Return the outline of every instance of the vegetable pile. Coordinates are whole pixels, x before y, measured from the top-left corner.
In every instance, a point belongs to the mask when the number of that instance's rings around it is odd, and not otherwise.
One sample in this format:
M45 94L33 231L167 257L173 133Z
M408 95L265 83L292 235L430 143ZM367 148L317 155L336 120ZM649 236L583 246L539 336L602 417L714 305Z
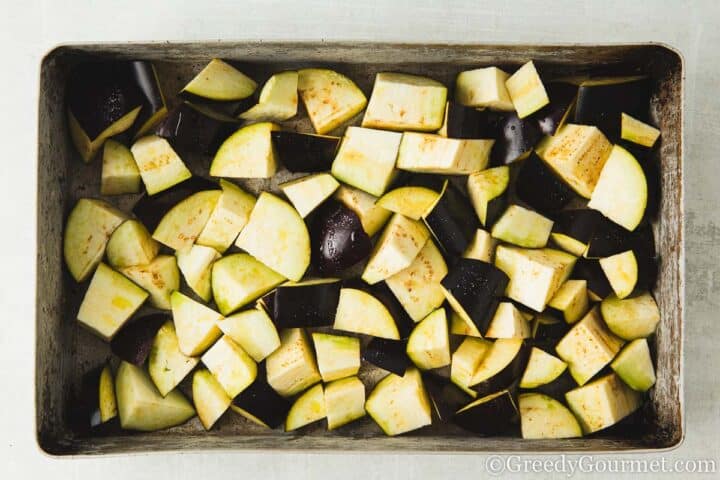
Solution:
M649 124L650 84L646 77L552 79L541 76L532 61L509 74L495 66L459 72L453 90L433 79L401 73L377 73L370 98L349 78L334 70L311 68L273 74L256 95L258 84L232 64L215 58L183 87L170 110L153 65L143 61L91 62L80 65L71 74L67 92L68 127L83 161L103 157L100 196L80 199L69 214L64 233L64 258L73 280L89 283L76 320L110 346L109 361L86 374L71 409L74 427L85 434L116 434L120 429L150 431L181 425L196 415L208 431L228 410L266 428L292 431L324 419L331 431L369 415L386 435L396 435L448 421L479 435L520 435L526 439L579 437L613 426L639 409L656 379L648 341L661 317L651 294L658 267L651 225L658 203L658 169L651 154L661 132ZM290 180L255 196L241 181L272 178L284 170ZM139 194L131 212L117 209L108 196ZM314 132L289 131L285 121L307 115ZM200 172L192 172L184 160L190 154L209 159Z

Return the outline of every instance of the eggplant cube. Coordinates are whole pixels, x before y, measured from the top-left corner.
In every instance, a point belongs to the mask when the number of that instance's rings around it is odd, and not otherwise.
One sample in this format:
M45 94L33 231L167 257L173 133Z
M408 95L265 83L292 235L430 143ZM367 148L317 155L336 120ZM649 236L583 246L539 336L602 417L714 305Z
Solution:
M192 392L193 400L199 418L206 430L210 430L215 423L229 407L232 401L218 381L215 378L207 369L202 369L195 372L192 384Z
M446 275L448 271L445 261L432 239L428 239L425 245L408 267L386 279L385 282L410 317L416 322L421 320L442 304L445 299L440 282Z
M621 138L639 145L647 147L652 147L655 143L660 135L660 130L637 119L623 112L621 115Z
M209 172L212 177L242 178L271 178L277 172L277 163L271 140L271 133L279 129L278 125L268 122L262 122L242 127L225 140L216 153L212 161Z
M335 192L340 185L329 173L317 173L279 185L282 190L302 217L306 217Z
M475 234L479 225L472 212L472 207L465 196L446 179L443 185L439 198L423 216L423 220L442 249L450 258L462 255Z
M228 63L218 58L214 58L182 89L181 94L188 94L199 97L217 101L228 101L241 100L251 95L257 87L257 83Z
M433 206L438 199L439 195L435 190L420 186L405 186L393 190L387 193L377 200L377 204L395 213L398 213L414 220L420 220L425 213Z
M496 110L511 111L515 109L505 83L509 77L507 73L496 67L488 67L461 72L457 77L456 84L455 97L456 101L463 105L473 107L488 108Z
M228 336L223 336L203 355L201 359L203 363L212 373L227 393L231 398L236 396L251 384L252 384L257 375L257 366L253 359L238 345Z
M363 359L368 362L374 365L397 375L403 375L407 369L411 364L406 354L406 344L404 341L379 338L373 338L362 351Z
M478 218L483 226L488 227L492 226L503 211L504 211L507 204L507 197L506 193L510 182L510 174L509 167L505 166L501 166L473 173L468 176L467 183L467 187L470 198Z
M109 264L116 268L149 264L157 256L160 246L151 236L143 224L136 220L127 220L114 231L108 242L106 250Z
M445 309L440 308L430 314L415 326L407 341L407 352L408 356L415 364L419 368L423 370L428 370L447 366L451 363L448 327L448 323Z
M176 252L177 265L185 280L189 287L201 298L206 302L210 300L212 296L211 278L212 264L222 256L213 248L195 244L188 250Z
M441 83L431 79L419 76L395 73L378 73L375 78L374 86L362 123L364 127L403 131L411 130L424 131L434 131L441 128L447 95L447 88Z
M76 204L71 211L66 224L63 242L63 253L67 267L74 279L78 282L84 281L95 269L101 261L105 253L107 244L112 234L127 218L125 214L108 203L100 200L81 198Z
M470 382L470 387L481 395L487 395L499 389L510 387L521 375L526 366L528 358L528 349L522 338L504 338L495 340L477 367Z
M510 278L505 294L510 298L538 312L543 311L547 304L571 273L576 260L574 256L558 250L548 249L526 249L501 245L496 250L495 265Z
M566 393L565 397L570 408L578 420L585 435L601 430L618 422L639 408L642 403L642 395L628 387L616 374L612 373L583 386L572 390Z
M463 257L482 261L492 263L497 242L495 239L493 239L490 233L482 229L477 229L472 241L470 243L463 254Z
M511 394L507 389L502 391L490 394L474 401L457 411L454 417L454 422L461 427L478 434L485 435L496 435L508 431L518 418L518 411Z
M251 214L248 223L237 238L236 245L255 257L269 267L290 280L299 281L302 277L310 262L310 237L306 226L301 216L290 204L267 192L262 192L259 197Z
M266 358L267 382L276 392L285 397L295 395L321 380L321 376L318 370L311 346L304 331L298 328L281 330L280 334L281 346Z
M610 331L603 321L598 308L594 308L565 335L556 346L556 352L568 365L570 373L579 385L583 385L604 367L611 362L620 350L625 342Z
M283 423L290 410L291 406L289 401L281 396L266 382L263 372L259 372L258 377L255 382L237 396L233 401L230 409L251 421L267 428L275 428Z
M611 367L622 380L629 386L636 391L645 392L655 384L656 378L652 360L646 338L634 340L625 346L611 364Z
M339 279L326 278L324 279L316 279L295 283L289 283L279 286L275 291L274 297L269 308L275 323L281 328L308 327L315 327L332 325L334 321L338 304L341 286Z
M491 321L485 334L485 338L529 338L531 335L529 323L517 307L511 302L500 302Z
M582 436L582 430L577 420L571 411L560 402L546 395L538 393L527 393L519 396L519 406L521 421L522 437L526 439L559 438L574 438Z
M382 429L386 435L394 436L424 427L432 423L430 398L425 390L420 372L414 368L408 368L403 376L392 374L388 375L378 383L368 397L365 407L368 413Z
M221 253L225 252L233 243L242 229L246 226L256 202L256 198L231 182L221 179L219 183L222 189L222 193L205 225L196 240L196 244L214 248Z
M321 420L326 417L326 413L323 384L320 383L310 388L299 396L295 401L288 412L284 430L289 431L295 430L311 423Z
M333 430L353 421L366 416L365 403L365 388L362 382L356 377L350 377L334 381L326 385L324 393L326 415L328 422L328 429Z
M599 129L593 126L572 124L566 124L554 136L549 138L548 143L542 152L541 157L554 171L562 179L582 197L589 199L595 188L603 168L612 150L612 145Z
M620 299L613 295L603 300L600 307L602 316L609 329L616 335L626 340L631 340L648 337L654 332L661 319L657 304L649 292L643 292L628 298Z
M334 177L343 182L376 196L382 195L396 175L395 165L402 134L393 132L351 126L347 128L343 139L332 166L332 173Z
M334 335L322 333L313 333L312 337L317 358L318 367L321 375L324 382L328 382L351 376L356 375L360 367L360 342L358 338Z
M379 231L391 216L392 212L377 204L377 198L361 190L350 187L342 184L337 190L334 197L352 211L358 216L367 235L371 237Z
M552 229L553 221L538 213L517 205L511 205L496 222L492 228L491 235L495 238L502 241L523 247L530 248L543 248L547 243Z
M394 319L385 305L371 294L362 290L350 288L342 288L341 290L333 328L340 330L394 340L400 340L400 334ZM363 315L358 315L358 312L363 312Z
M126 429L144 431L152 431L159 430L182 424L195 415L195 410L188 400L178 391L169 392L164 396L160 395L143 369L126 362L121 362L116 378L116 387L118 411L122 428Z
M525 64L512 75L505 83L508 92L519 118L524 118L539 110L550 102L549 98L542 81L535 67L534 63L531 61Z
M557 312L559 317L569 324L574 323L583 317L587 312L589 308L589 299L587 291L587 282L584 280L567 280L559 289L548 303L548 308L551 312Z
M108 342L148 297L148 293L123 276L106 265L101 263L94 274L77 315L78 321L83 325Z
M429 238L430 234L428 230L422 222L412 220L398 214L394 214L375 247L362 275L362 279L371 285L388 278L406 268L411 264Z
M171 304L174 322L181 352L188 356L198 356L207 350L222 334L217 325L223 318L220 314L200 303L184 295L178 291L174 291L171 295Z
M287 71L272 75L265 84L262 89L259 96L258 104L239 115L240 118L246 120L254 122L265 121L270 121L277 122L287 120L295 116L297 112L298 102L298 73L295 71Z
M211 280L214 300L223 315L227 315L253 301L271 290L284 281L283 277L260 262L250 255L246 254L233 254L222 258L213 264Z
M280 347L280 339L276 328L272 321L265 311L260 307L237 313L219 321L218 326L221 331L228 336L243 348L256 362L260 362Z
M140 366L144 364L149 355L157 333L162 326L169 318L168 314L160 313L155 313L142 316L127 324L113 337L110 345L112 353L121 359L130 363Z
M132 145L131 151L149 196L167 189L191 177L192 174L185 165L182 160L165 139L154 135L150 135L140 139Z
M221 192L217 190L208 190L195 193L176 204L162 218L153 232L153 238L163 244L177 251L189 250L205 227L221 196Z
M150 302L154 307L167 310L171 310L170 297L171 293L180 288L180 275L175 256L169 255L159 255L146 265L139 265L131 266L120 269L123 274L144 289L150 294Z
M465 175L484 169L489 161L490 152L495 141L486 139L456 139L443 137L439 135L423 133L405 132L402 137L397 160L397 168L415 172L460 175Z
M340 138L332 136L321 135L284 131L273 131L270 136L278 159L290 172L297 173L301 172L318 173L330 170Z
M451 379L454 384L466 391L469 390L469 386L472 382L474 374L481 362L492 346L493 342L480 338L466 337L452 355L451 364Z
M340 126L361 112L367 104L367 99L363 93L351 79L333 70L312 68L298 70L298 90L314 129L319 134L325 134Z
M130 150L124 145L114 140L108 139L105 143L103 149L103 157L101 179L101 194L106 195L114 195L136 193L140 193L141 181L140 172Z
M168 320L158 331L150 351L148 362L148 371L153 382L162 396L168 395L193 369L199 362L198 358L185 356L179 349L179 343L173 322Z
M565 372L567 368L567 364L563 361L539 348L533 347L531 350L527 365L518 385L523 389L532 389L552 382Z

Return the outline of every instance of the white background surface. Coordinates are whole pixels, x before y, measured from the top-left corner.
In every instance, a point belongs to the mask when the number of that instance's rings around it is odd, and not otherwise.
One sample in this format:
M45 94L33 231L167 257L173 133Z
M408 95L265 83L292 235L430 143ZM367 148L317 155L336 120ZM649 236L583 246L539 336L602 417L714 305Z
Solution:
M168 2L129 1L0 1L0 43L3 55L3 73L0 78L0 136L3 140L0 163L0 272L0 446L0 478L106 479L217 478L366 478L484 478L483 456L354 455L218 453L56 460L42 455L35 445L33 417L35 196L37 81L41 56L57 43L103 41L252 39L273 40L311 39L428 42L498 42L595 43L662 41L679 48L686 60L685 189L687 256L686 277L685 380L687 437L683 446L665 455L669 458L713 458L720 469L720 402L717 363L719 329L720 235L719 183L720 163L720 8L716 1L672 2L629 0L532 2L523 0L453 2L405 1L289 2L259 1L245 2L197 0Z

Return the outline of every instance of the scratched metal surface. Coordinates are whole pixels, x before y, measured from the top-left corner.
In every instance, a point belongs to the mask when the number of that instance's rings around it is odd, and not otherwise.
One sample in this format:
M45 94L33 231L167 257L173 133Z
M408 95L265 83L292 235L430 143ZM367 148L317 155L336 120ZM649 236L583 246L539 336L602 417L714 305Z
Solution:
M594 451L668 448L678 443L683 436L681 363L683 303L682 132L682 67L677 54L661 46L644 45L587 47L569 46L413 46L394 44L197 43L193 44L129 44L64 47L51 53L43 63L41 81L38 174L38 241L36 391L37 431L41 447L51 454L96 454L191 449L292 449L419 451ZM347 73L369 95L375 72L387 70L424 74L452 86L456 73L466 68L487 65L517 65L533 58L549 76L585 73L597 74L643 72L654 78L652 113L662 132L662 143L657 160L661 164L662 192L659 221L654 225L660 256L660 274L655 293L663 315L654 343L658 364L658 381L639 419L643 426L640 434L628 438L622 430L584 439L528 442L515 438L475 438L451 425L437 424L419 432L395 438L386 438L368 417L331 433L318 424L295 435L262 429L236 415L226 414L211 433L205 433L197 419L163 432L100 438L76 438L63 420L70 394L76 389L80 375L109 356L108 346L76 325L75 314L87 284L75 285L62 265L61 236L64 219L78 197L99 195L99 161L85 167L74 151L64 126L63 87L69 66L88 56L149 59L155 62L166 94L177 91L210 56L243 61L243 70L262 83L273 71L323 64ZM206 174L210 158L201 156L184 158L195 174ZM286 171L272 180L246 183L250 190L273 189L289 175ZM310 132L306 116L302 114L284 127ZM369 388L378 379L377 370L364 366L361 376ZM108 199L123 208L129 207L135 199L129 196Z

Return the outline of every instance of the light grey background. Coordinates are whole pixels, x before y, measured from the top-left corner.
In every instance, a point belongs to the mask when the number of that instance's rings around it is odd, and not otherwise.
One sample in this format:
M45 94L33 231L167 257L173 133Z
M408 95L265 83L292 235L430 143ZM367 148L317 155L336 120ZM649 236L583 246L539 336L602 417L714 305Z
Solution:
M65 42L245 39L278 40L306 39L429 42L603 43L661 41L680 49L685 59L686 84L685 149L686 272L685 385L687 437L683 445L665 456L686 459L713 458L720 468L720 385L716 368L720 337L719 264L720 208L720 5L715 1L584 0L540 2L522 0L449 2L369 0L341 1L166 1L128 0L109 2L79 1L0 1L0 43L3 54L0 101L0 325L0 478L148 478L338 478L485 478L484 456L418 455L350 455L230 453L153 455L131 457L57 460L43 456L35 445L33 420L35 191L37 86L40 59L52 46Z

